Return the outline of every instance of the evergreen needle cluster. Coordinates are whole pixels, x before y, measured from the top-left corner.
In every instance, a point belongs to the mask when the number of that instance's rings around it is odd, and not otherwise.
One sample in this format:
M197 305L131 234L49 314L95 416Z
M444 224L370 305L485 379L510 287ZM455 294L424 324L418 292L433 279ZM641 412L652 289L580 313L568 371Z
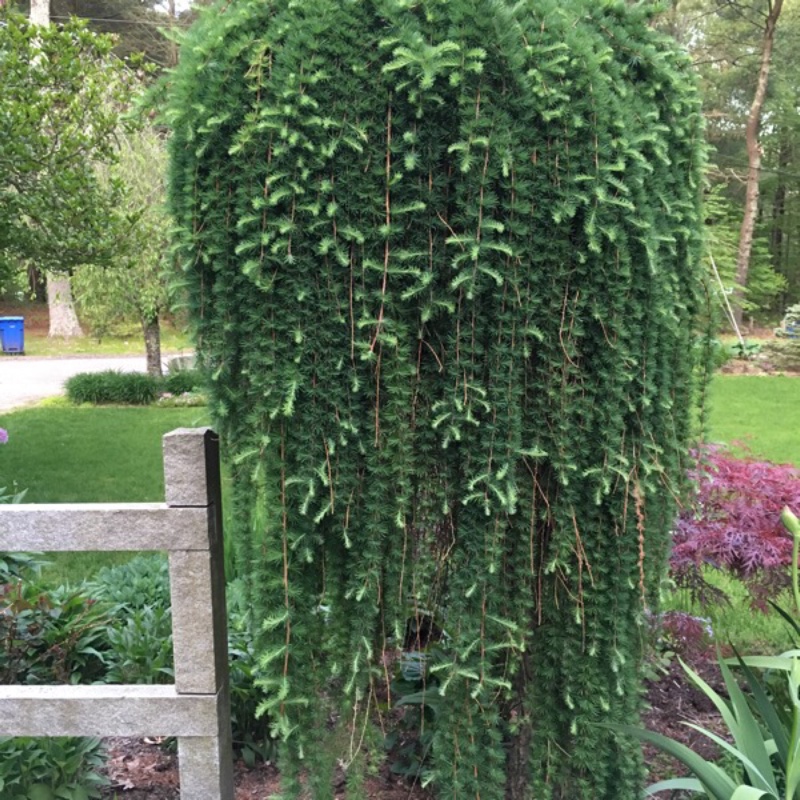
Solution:
M188 35L171 87L171 205L202 365L212 378L212 409L234 471L238 555L256 613L263 705L282 740L286 795L298 796L304 769L314 797L332 797L324 739L346 744L341 763L353 765L374 721L392 725L381 701L410 618L432 617L443 634L427 676L437 709L426 773L441 798L631 800L639 796L642 770L639 754L594 723L630 724L637 717L644 616L663 572L687 437L692 393L692 338L697 304L702 138L698 101L685 56L649 27L646 9L613 0L241 0L212 7Z

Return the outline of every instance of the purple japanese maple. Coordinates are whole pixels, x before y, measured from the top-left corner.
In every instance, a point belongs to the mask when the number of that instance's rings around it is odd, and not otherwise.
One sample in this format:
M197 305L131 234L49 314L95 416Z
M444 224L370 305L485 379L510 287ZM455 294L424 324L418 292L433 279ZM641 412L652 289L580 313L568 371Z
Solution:
M737 458L721 447L707 446L695 452L696 464L690 473L695 489L693 502L682 510L676 524L670 566L671 572L678 585L692 589L700 600L720 599L703 579L701 568L705 565L730 573L746 582L756 607L765 608L767 598L788 584L792 553L792 538L781 523L781 511L785 506L800 511L800 471L792 465L780 465L751 458Z

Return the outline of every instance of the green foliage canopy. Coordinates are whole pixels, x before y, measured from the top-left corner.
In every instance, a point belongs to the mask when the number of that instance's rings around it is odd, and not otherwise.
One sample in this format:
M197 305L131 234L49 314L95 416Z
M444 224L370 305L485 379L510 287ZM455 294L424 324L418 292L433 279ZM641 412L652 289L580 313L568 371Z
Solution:
M656 605L688 434L700 238L698 234L702 130L687 59L650 27L647 12L620 2L466 0L244 1L207 12L185 41L171 92L171 205L202 364L212 379L212 408L234 470L238 554L257 614L263 706L285 741L282 767L287 795L297 796L303 756L314 753L309 787L316 798L331 796L321 761L331 705L350 735L352 763L389 671L384 653L400 646L407 618L431 612L447 633L428 674L438 711L427 775L443 798L638 798L642 773L639 756L592 723L631 721L639 708L639 667L646 607Z
M119 123L120 104L127 95L122 63L108 57L113 42L107 37L96 36L76 21L61 27L35 27L18 14L2 12L0 16L0 147L0 263L7 264L15 259L31 259L47 269L68 269L79 264L106 262L113 258L117 233L128 224L117 205L120 189L119 185L100 186L94 164L114 160L114 133Z
M121 322L150 322L158 319L169 306L168 275L169 230L170 221L164 206L165 196L166 146L163 136L151 126L144 124L134 130L120 130L116 136L115 164L99 169L100 185L110 190L115 184L124 188L118 199L117 208L135 223L120 242L113 269L95 265L84 265L75 272L72 283L75 296L95 335L104 336Z

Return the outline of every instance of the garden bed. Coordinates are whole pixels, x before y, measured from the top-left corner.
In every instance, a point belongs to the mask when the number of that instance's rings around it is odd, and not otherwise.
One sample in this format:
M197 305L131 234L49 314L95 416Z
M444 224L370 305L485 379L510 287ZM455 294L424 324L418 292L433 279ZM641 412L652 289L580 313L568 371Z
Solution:
M642 718L644 727L684 743L706 759L718 758L718 748L704 736L684 723L691 722L724 736L725 730L718 713L709 699L688 680L677 659L673 659L660 671L660 678L646 681L646 702L648 707ZM107 773L111 783L103 793L104 800L179 800L177 756L155 741L136 739L112 739L107 742L109 750ZM275 766L269 763L249 767L241 759L235 765L236 800L263 800L280 792L280 775ZM394 776L386 763L378 775L366 781L366 794L369 800L430 800L431 794L418 786ZM649 745L644 745L644 752L648 773L648 783L687 773L681 764ZM696 659L691 666L714 688L723 693L723 685L713 654L709 652ZM346 798L345 783L342 773L336 787L335 798Z

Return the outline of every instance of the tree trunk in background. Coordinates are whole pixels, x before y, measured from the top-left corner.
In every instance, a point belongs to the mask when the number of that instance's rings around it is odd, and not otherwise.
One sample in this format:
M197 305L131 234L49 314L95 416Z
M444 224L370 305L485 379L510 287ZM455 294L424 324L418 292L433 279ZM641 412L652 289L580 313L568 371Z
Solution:
M30 22L36 25L47 26L50 22L50 0L31 0L30 7Z
M70 283L70 278L68 274L59 275L52 273L47 273L47 297L50 321L49 336L71 338L83 335L74 307ZM46 26L50 25L50 0L31 0L30 7L30 22L35 25Z
M772 210L772 228L770 236L770 243L774 270L786 277L788 284L787 291L791 294L794 282L794 275L791 275L786 254L786 245L787 241L786 226L787 187L785 173L791 165L790 156L791 151L785 127L781 132L778 159L777 185L774 192ZM786 292L782 300L786 303Z
M759 133L761 114L767 89L776 25L782 9L783 0L768 0L769 12L765 23L761 62L756 89L750 110L745 131L749 166L744 211L740 233L736 272L736 282L738 286L733 296L733 309L737 324L742 322L742 302L743 290L746 285L759 202L759 185L761 166L761 147L759 141Z
M69 275L63 274L47 273L47 297L50 321L48 336L69 338L83 336L82 330L75 311L72 295Z
M147 374L157 377L162 377L161 347L160 340L160 326L158 316L153 319L149 320L142 319L142 323L146 352Z

